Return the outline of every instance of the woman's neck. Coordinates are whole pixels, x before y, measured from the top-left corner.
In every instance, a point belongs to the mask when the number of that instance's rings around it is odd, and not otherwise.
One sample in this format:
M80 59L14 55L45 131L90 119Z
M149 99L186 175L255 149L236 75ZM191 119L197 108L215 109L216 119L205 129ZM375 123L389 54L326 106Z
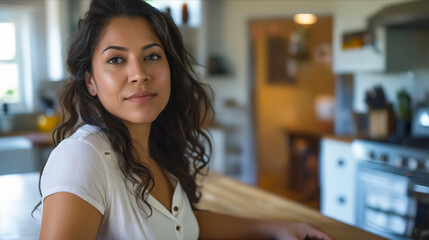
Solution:
M128 129L131 137L132 143L139 159L139 161L146 162L150 161L149 150L149 138L151 127L151 123L136 124L128 122L124 122Z

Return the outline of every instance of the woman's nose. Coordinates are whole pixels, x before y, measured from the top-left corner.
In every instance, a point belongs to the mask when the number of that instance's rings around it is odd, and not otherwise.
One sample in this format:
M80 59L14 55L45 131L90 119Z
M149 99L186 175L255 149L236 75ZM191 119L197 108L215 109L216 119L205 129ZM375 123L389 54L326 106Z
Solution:
M129 63L129 82L132 83L141 82L145 82L150 80L150 75L145 70L143 65L144 63L138 60L130 60Z

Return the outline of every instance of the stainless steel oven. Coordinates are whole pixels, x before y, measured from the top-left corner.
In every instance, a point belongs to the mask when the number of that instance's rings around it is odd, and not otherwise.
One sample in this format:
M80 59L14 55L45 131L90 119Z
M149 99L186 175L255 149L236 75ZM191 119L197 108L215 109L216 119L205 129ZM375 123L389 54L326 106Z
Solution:
M352 147L354 155L358 159L356 219L357 226L387 238L390 239L429 239L429 148L418 148L388 143L361 140L353 141Z

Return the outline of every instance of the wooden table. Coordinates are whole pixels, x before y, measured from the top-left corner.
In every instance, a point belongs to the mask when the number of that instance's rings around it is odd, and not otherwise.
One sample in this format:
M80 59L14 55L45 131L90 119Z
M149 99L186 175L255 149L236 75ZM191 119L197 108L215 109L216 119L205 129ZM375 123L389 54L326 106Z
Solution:
M381 238L364 231L339 222L324 216L309 208L292 201L244 184L215 173L210 173L210 176L204 179L203 198L197 207L219 212L247 217L263 219L302 222L306 222L330 235L334 239L340 240L347 239L363 239L368 240ZM37 210L35 219L30 216L31 211L40 198L38 191L38 183L39 173L35 173L13 174L0 176L0 220L0 239L23 239L27 240L38 239L40 228L40 219L41 213Z
M328 234L332 239L339 240L354 240L352 239L360 240L364 239L369 240L384 239L380 237L322 215L318 212L310 208L290 200L239 182L221 175L212 172L204 181L203 196L198 208L216 211L221 213L237 215L245 217L271 220L275 220L297 222L307 222L312 226Z

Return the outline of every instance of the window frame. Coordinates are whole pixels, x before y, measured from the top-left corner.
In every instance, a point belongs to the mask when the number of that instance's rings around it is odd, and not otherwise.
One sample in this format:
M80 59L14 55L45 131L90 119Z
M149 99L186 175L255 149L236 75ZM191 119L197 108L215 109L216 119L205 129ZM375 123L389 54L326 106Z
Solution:
M13 23L15 27L15 45L16 49L15 56L14 60L0 60L0 63L16 63L18 67L18 96L19 94L18 102L14 103L8 103L10 113L24 112L28 112L30 110L28 104L28 99L33 97L31 96L26 96L26 93L31 92L26 89L31 88L32 84L28 82L26 78L31 77L31 67L26 69L24 62L24 58L28 58L31 56L30 53L24 54L23 51L24 49L28 49L27 42L23 38L23 31L29 31L28 28L24 27L25 23L25 17L26 11L21 11L13 9L8 10L6 8L4 12L0 10L0 23ZM26 73L25 70L30 70L30 72Z

